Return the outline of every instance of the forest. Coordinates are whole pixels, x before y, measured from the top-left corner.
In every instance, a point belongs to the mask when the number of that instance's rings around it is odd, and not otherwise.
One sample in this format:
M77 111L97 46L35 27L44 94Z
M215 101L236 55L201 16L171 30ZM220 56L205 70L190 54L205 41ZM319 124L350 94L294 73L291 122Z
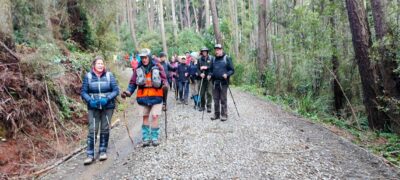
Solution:
M15 177L34 173L76 149L85 138L87 108L79 96L83 75L89 70L91 62L96 55L102 55L111 68L116 68L122 59L112 60L115 55L124 56L145 48L151 49L153 54L166 53L170 60L174 54L183 55L186 51L197 52L203 47L209 48L212 55L216 43L222 44L226 53L233 59L235 70L231 83L234 87L276 104L314 122L336 127L355 143L386 159L399 168L400 161L400 0L117 0L0 0L0 101L0 177ZM126 108L122 104L118 110Z

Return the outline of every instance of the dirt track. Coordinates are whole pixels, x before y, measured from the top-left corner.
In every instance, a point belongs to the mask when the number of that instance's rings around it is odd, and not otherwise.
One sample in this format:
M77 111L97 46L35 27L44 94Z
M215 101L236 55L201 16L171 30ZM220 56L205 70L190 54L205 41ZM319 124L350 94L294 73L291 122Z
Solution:
M109 142L109 159L104 162L97 161L89 166L83 166L84 152L70 160L40 178L47 179L155 179L163 178L186 179L190 178L199 179L225 179L229 178L252 179L400 179L399 170L384 163L383 159L377 157L365 150L338 136L325 128L286 112L275 105L243 92L232 89L241 117L237 116L232 100L228 97L229 120L225 122L209 120L211 114L205 113L203 121L201 113L193 109L193 102L187 106L175 104L174 94L170 92L168 116L168 141L164 135L164 116L162 116L161 130L162 134L160 146L144 148L140 147L140 131L141 119L137 115L136 104L129 106L127 115L135 142L134 147L130 142L123 124L122 112L114 117L121 119L119 125L111 131L112 139L117 143ZM125 70L123 78L120 82L126 82L129 77L130 70ZM115 156L118 148L119 157Z

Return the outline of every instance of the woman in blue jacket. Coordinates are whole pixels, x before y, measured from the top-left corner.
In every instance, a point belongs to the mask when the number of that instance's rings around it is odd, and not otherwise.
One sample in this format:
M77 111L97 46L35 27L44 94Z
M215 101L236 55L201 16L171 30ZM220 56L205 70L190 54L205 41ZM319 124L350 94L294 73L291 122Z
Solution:
M87 73L84 77L81 91L81 95L83 99L87 104L88 109L88 113L89 131L87 138L87 157L84 161L84 165L91 164L95 159L95 149L96 139L99 127L100 126L99 158L100 162L107 159L107 154L106 154L108 145L110 129L110 124L115 107L115 99L119 92L119 88L114 76L111 72L106 71L103 58L99 56L97 56L92 63L92 67L91 71Z

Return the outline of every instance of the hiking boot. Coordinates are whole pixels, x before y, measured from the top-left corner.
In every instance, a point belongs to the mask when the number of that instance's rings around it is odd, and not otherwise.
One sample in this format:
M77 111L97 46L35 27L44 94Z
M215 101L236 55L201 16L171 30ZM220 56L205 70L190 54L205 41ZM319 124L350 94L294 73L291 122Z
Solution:
M142 146L145 147L149 146L150 144L150 140L143 140L143 142Z
M188 101L187 100L183 102L185 103L183 104L188 105Z
M102 161L107 160L107 154L105 152L101 152L103 153L100 153L99 160Z
M167 109L166 104L163 104L162 107L162 111L167 111Z
M159 145L158 138L160 130L159 128L151 128L151 134L152 144L153 146L157 146Z
M227 116L221 116L221 121L226 121L227 120Z
M152 145L154 146L158 146L159 144L158 140L152 140Z
M84 161L84 165L89 165L94 162L94 160L93 156L88 156Z
M142 135L143 147L149 146L150 144L150 126L148 125L142 125Z
M205 108L203 107L199 107L199 111L202 112L200 111L204 111Z
M207 108L207 113L211 113L211 108Z
M220 116L216 115L215 115L209 119L214 120L220 119Z

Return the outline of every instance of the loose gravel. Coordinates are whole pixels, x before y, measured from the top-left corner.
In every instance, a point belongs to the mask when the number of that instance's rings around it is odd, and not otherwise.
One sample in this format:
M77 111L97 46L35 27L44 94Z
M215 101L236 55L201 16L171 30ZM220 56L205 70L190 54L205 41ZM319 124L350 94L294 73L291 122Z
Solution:
M400 173L398 169L387 164L384 160L340 137L323 127L286 112L277 106L249 94L232 89L241 117L236 114L232 99L228 96L228 122L210 121L211 114L205 113L202 121L202 113L193 109L193 102L186 106L175 103L174 95L170 92L168 112L168 140L164 135L164 114L161 118L161 144L157 147L140 148L140 132L141 118L136 115L135 105L131 106L128 114L131 130L135 138L135 146L131 145L122 122L111 132L116 144L110 143L110 158L104 162L97 162L90 166L83 166L84 153L75 157L41 178L46 179L165 179L324 179L400 179ZM115 154L116 146L120 154L118 158Z

